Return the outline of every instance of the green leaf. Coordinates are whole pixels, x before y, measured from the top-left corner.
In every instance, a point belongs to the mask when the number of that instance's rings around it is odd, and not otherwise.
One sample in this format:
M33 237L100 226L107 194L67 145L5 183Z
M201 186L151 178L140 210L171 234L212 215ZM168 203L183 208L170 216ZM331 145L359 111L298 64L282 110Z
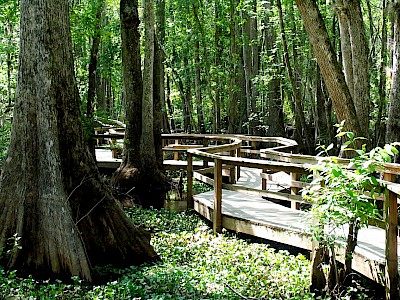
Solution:
M365 151L364 150L356 149L355 152L360 156L364 155L365 153Z
M334 146L334 144L332 143L326 148L326 152L327 151L331 150Z
M346 132L346 134L349 139L353 139L354 137L354 133L352 132Z
M340 170L334 169L333 168L332 173L335 177L340 177L342 173L343 172L338 171Z
M335 137L337 137L338 138L343 136L347 134L347 132L342 132L338 133Z
M392 152L392 148L395 148L391 146L392 145L386 144L384 147L384 148L387 152L389 155L394 156L394 153Z

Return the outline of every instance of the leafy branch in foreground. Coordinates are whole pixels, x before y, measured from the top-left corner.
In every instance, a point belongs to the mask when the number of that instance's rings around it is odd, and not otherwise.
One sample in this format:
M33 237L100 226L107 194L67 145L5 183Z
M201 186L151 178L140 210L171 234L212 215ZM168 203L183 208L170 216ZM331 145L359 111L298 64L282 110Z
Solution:
M342 287L351 284L351 269L352 257L357 243L358 233L361 228L368 227L371 219L383 219L377 205L377 199L384 191L384 187L378 179L379 172L384 170L383 163L390 163L393 156L399 153L396 147L399 143L387 145L383 148L379 147L367 152L365 144L358 150L350 147L363 139L355 137L352 132L341 132L339 127L337 138L344 136L348 139L342 146L341 151L353 151L357 156L351 159L347 165L342 162L336 157L332 157L310 168L313 179L308 188L304 189L302 193L303 198L313 204L311 211L312 224L311 229L312 236L319 244L314 254L318 253L318 248L328 252L330 256L328 282L327 287L317 286L311 288L339 291ZM345 246L344 268L339 271L336 261L336 248ZM330 145L322 150L321 154L327 154L334 146ZM313 270L317 273L315 269L321 266L313 266ZM324 278L321 282L326 283Z

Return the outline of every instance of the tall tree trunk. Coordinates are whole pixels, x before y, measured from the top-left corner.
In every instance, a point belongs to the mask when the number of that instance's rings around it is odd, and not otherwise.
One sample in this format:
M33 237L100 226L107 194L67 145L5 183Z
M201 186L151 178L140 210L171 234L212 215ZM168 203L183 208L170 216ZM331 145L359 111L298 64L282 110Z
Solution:
M93 114L95 101L96 89L96 84L98 56L99 52L101 35L101 23L102 15L105 3L101 0L96 3L97 7L95 18L96 18L96 24L92 39L92 46L90 52L90 59L88 71L88 84L87 105L86 110L87 126L88 126L86 134L87 134L87 143L90 151L95 159L95 151L94 128L94 118Z
M250 121L252 112L251 93L251 87L252 63L250 34L251 26L250 17L248 13L243 8L240 12L241 18L242 23L244 23L241 28L242 48L243 66L245 87L244 94L246 102L245 119L247 123L247 133L252 135L253 131L253 122Z
M167 110L165 98L165 73L164 64L165 56L162 47L164 47L165 39L165 0L158 0L157 5L157 11L156 15L157 23L157 31L156 35L157 37L156 46L158 45L155 55L159 58L160 62L154 72L159 72L159 91L160 103L162 111L162 129L164 133L170 133L171 131L167 115Z
M157 164L156 156L154 130L153 85L154 63L154 6L151 0L145 2L145 32L146 36L145 43L145 65L142 79L140 57L140 45L138 28L139 24L137 1L120 0L122 49L124 89L127 107L125 140L123 161L113 176L112 182L124 194L128 193L135 196L134 199L144 206L162 207L164 194L168 187L166 178L160 171Z
M326 85L327 89L332 100L335 111L338 118L338 122L345 120L345 130L354 132L356 136L367 136L367 132L361 127L352 98L345 80L344 75L336 59L336 55L331 45L327 31L322 17L314 0L296 0L296 4L303 20L304 25L316 58Z
M108 80L99 74L98 75L96 70L96 86L95 90L96 94L96 105L97 109L101 109L105 112L108 110L106 96L107 98Z
M238 55L236 38L235 13L237 5L236 0L230 0L230 44L231 66L230 78L229 93L229 109L228 132L233 134L237 129L236 122L237 124L237 117L238 95L237 79L238 65Z
M387 0L382 0L382 27L380 59L379 74L379 81L378 90L379 96L378 109L378 113L375 125L375 131L374 145L375 147L379 145L383 137L384 140L384 131L382 128L382 120L384 107L386 104L386 73L385 69L387 65Z
M12 87L11 79L11 75L13 67L12 61L13 57L11 49L12 45L12 40L13 28L10 20L7 20L7 21L4 27L6 39L7 39L7 44L8 48L6 52L7 54L7 60L6 58L7 64L7 92L8 106L12 107L12 90L11 85Z
M340 42L343 68L346 82L350 93L353 98L354 96L354 86L352 56L352 50L349 29L349 15L348 10L344 7L343 0L338 0L336 7L338 18L339 27L340 33Z
M207 47L206 38L202 24L200 20L199 13L198 2L194 1L192 4L195 22L197 33L197 37L195 43L195 73L196 101L200 109L198 109L198 119L201 123L201 127L199 123L199 130L202 134L206 132L205 124L206 124L205 106L203 104L203 94L201 93L202 89L205 89L209 98L212 99L213 97L211 89L211 76L209 70L210 69L208 57L209 57ZM203 67L201 66L200 59L200 43L202 46L203 54L202 59ZM204 80L205 84L202 86L201 74L204 70ZM214 109L212 107L212 112ZM213 115L215 114L213 111Z
M214 106L214 110L213 133L220 133L221 121L221 98L219 72L214 75L215 89ZM221 34L221 27L219 23L219 17L220 19L219 13L220 5L219 0L215 0L215 28L214 43L216 50L214 62L217 69L219 71L221 67L220 61L222 56L223 49L222 49L220 40Z
M400 141L400 2L396 0L393 4L394 36L393 54L392 79L390 94L390 103L388 113L387 127L386 134L386 142L388 143L397 141Z
M281 92L281 82L280 78L281 72L279 67L275 67L271 73L272 77L268 84L268 125L267 136L285 136L284 116L283 109L283 104ZM276 45L276 32L270 20L269 14L267 13L264 22L264 29L265 51L267 56L272 58L272 62L274 66L279 66L279 52L274 50ZM269 2L265 2L265 9L268 13L271 9L271 5Z
M330 139L328 131L327 115L326 111L325 98L322 88L323 83L320 75L320 71L318 66L316 66L315 92L316 112L316 141L318 140L320 144L325 145L330 145Z
M257 101L258 93L256 80L255 80L259 73L259 46L258 35L257 12L257 0L253 0L252 7L252 16L250 19L250 35L252 60L251 77L251 103L253 113L258 113L257 104L256 106Z
M171 92L170 83L170 78L171 77L167 76L166 91L166 102L168 110L168 112L170 120L171 131L175 131L176 130L174 118L174 112L170 97Z
M196 40L194 44L195 46L194 53L194 57L195 79L195 91L196 103L197 121L200 134L201 133L205 133L205 126L204 121L202 97L201 88L201 78L200 57L200 44L198 40Z
M349 13L349 33L351 45L352 56L352 62L354 94L352 96L356 111L362 131L366 134L364 137L369 138L369 128L370 96L370 88L369 51L365 31L360 1L346 0L342 0Z
M124 156L123 161L116 173L125 173L124 169L128 170L132 168L137 168L141 166L140 146L142 131L142 108L143 86L141 67L140 42L139 26L140 22L138 12L138 1L121 0L120 5L120 13L121 31L122 47L123 95L126 106L126 128L124 146Z
M192 96L191 81L189 69L189 60L187 56L187 54L186 53L183 59L184 71L185 79L184 77L186 89L184 95L183 103L184 109L185 128L185 132L190 133L191 133L193 129L196 133L196 127L193 118ZM183 82L181 78L179 78L180 82L181 87L183 92Z
M2 257L1 263L9 269L17 269L21 272L47 278L54 276L69 279L74 276L90 281L92 277L92 267L105 264L127 265L136 264L157 257L149 242L149 235L134 226L118 205L107 185L102 182L95 163L84 144L79 105L79 96L75 81L71 37L69 23L68 1L44 1L22 0L20 5L21 13L20 59L16 100L9 155L1 174L0 193L0 248L12 251ZM15 234L22 238L19 242L20 248L11 249L9 241Z
M163 66L160 54L162 52L159 44L155 38L154 41L154 77L153 100L153 129L154 145L156 162L156 166L158 170L164 170L163 161L162 138L162 133L164 118L164 112L162 104L164 102L164 106L165 108L165 101L161 100L164 96L164 83L161 77L163 77L163 72L160 71L163 70Z
M309 133L308 126L305 119L303 104L301 98L296 82L290 61L288 49L286 41L286 37L284 25L283 20L281 0L277 0L277 4L279 15L280 28L281 32L283 49L284 53L284 60L288 75L292 88L295 101L295 114L299 117L300 124L296 124L296 127L300 127L300 133L304 134L305 142L306 149L308 153L312 153L311 142L311 138ZM299 128L296 129L299 130Z

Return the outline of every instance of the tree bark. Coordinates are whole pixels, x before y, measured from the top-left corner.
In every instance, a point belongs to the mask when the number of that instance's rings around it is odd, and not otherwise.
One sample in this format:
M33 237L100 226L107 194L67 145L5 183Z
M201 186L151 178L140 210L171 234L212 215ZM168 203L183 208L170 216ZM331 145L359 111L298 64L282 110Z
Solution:
M345 80L344 75L336 59L336 55L331 45L327 31L324 22L316 4L314 0L296 0L296 4L302 19L316 58L330 96L339 122L346 121L345 126L345 130L354 132L356 136L367 136L367 132L364 131L360 124L351 95Z
M154 74L154 37L155 33L154 28L154 5L153 0L144 0L144 16L145 38L145 53L143 75L143 89L142 112L142 121L141 152L143 167L146 169L156 169L156 163L153 133L153 90L154 86L153 82Z
M342 60L343 68L346 82L350 93L353 98L354 96L354 86L353 71L352 56L351 43L349 29L349 19L348 10L344 7L343 0L338 0L336 7L338 18L339 27L340 35L340 41Z
M286 37L283 20L281 0L277 0L277 3L279 15L279 20L282 39L282 43L284 54L283 53L285 65L287 70L290 83L291 83L293 94L295 101L295 113L298 117L300 124L296 124L297 129L301 132L300 136L302 137L304 133L306 151L310 154L312 151L311 144L311 140L307 124L305 119L303 103L296 83L295 76L292 69L289 56L289 53L286 41ZM300 144L303 144L303 141L300 141Z
M214 108L214 112L213 133L220 133L221 121L221 98L219 72L217 72L214 76L215 87ZM221 40L220 42L221 32L221 27L219 23L220 13L219 14L220 5L219 0L215 0L215 27L214 44L216 49L215 60L215 65L218 71L220 70L221 66L220 62L222 55L223 50L221 46Z
M165 109L164 91L164 75L163 68L163 64L161 58L161 52L160 46L156 39L154 41L154 76L153 99L153 133L155 154L156 166L158 170L164 170L163 161L162 138L163 123L166 119L166 115L164 119L164 114L163 103Z
M165 192L169 189L166 178L159 169L160 158L157 163L155 146L154 123L160 119L154 120L154 91L153 87L154 73L154 6L152 1L145 3L145 32L146 36L145 43L145 64L142 82L140 47L140 38L138 30L139 22L137 1L121 0L121 25L123 68L124 93L126 98L127 111L126 118L127 122L125 137L123 161L113 176L112 183L121 191L122 195L131 194L136 202L144 206L158 208L162 207ZM157 146L162 143L158 142Z
M353 84L354 90L352 96L359 122L363 132L365 133L364 137L369 138L369 123L370 101L370 87L369 52L363 20L360 1L346 0L342 0L349 13L349 34L350 38L352 55Z
M252 97L251 88L252 63L251 48L251 42L250 37L251 23L249 14L243 8L240 13L242 23L245 23L241 27L242 49L243 65L245 88L244 93L246 101L245 120L247 123L247 134L252 134L253 130L253 123L251 120L252 110L251 95Z
M96 23L95 30L92 37L92 46L90 52L90 60L88 70L88 90L87 99L86 116L87 126L86 130L87 138L87 143L90 151L95 159L95 151L94 128L94 118L93 114L94 108L96 91L96 87L97 67L101 36L101 23L102 15L105 3L102 1L98 1L96 15L95 14Z
M194 56L195 78L195 89L197 109L197 116L199 132L204 133L206 132L204 111L202 90L201 75L202 69L200 61L200 39L203 41L204 39L204 33L200 21L198 9L198 4L196 0L192 4L197 33L197 37L195 39ZM207 78L209 81L208 67L205 62L207 58L206 46L202 41L203 49L203 59L205 67L205 72L208 74ZM209 88L209 84L206 84L206 89L210 90ZM209 96L211 93L209 91Z
M138 28L140 23L138 12L138 1L121 0L120 5L121 32L122 44L122 63L124 96L126 105L126 128L124 146L124 156L123 161L117 173L122 172L123 169L136 168L141 165L140 148L140 144L142 132L142 108L143 86L141 67L140 42L140 36Z
M176 130L174 118L174 110L171 101L170 96L171 92L170 83L170 78L171 77L167 76L166 91L166 103L167 105L170 122L171 130L173 132Z
M92 267L105 264L128 265L137 264L157 257L149 242L149 235L132 224L115 200L106 184L102 182L94 160L85 147L79 105L79 96L74 77L71 37L69 23L68 1L44 1L22 0L21 7L20 59L16 100L9 155L3 169L0 186L0 248L13 251L3 257L1 263L9 269L17 269L21 272L44 278L54 276L69 279L74 276L90 281L92 277ZM21 249L10 249L9 239L15 234L21 237L20 243Z
M229 109L228 132L233 134L237 129L236 123L237 121L238 92L237 82L238 62L236 35L235 23L236 0L230 0L230 45L231 67L230 79L229 94Z
M394 34L393 57L392 76L392 80L390 94L390 102L389 106L386 134L386 143L396 142L400 141L400 2L396 1L393 5Z
M326 107L325 102L325 97L322 88L323 83L320 75L320 71L318 66L316 66L315 92L316 112L316 141L318 140L320 144L325 145L330 145L330 137L328 131L329 131L327 119Z
M162 113L162 131L165 133L170 133L171 129L168 120L166 103L165 96L165 73L164 64L165 56L162 47L164 47L165 39L165 0L158 0L157 5L157 11L156 15L157 23L156 27L157 29L156 34L157 38L155 46L157 46L155 56L160 62L156 64L155 71L158 75L160 104Z
M271 73L272 78L268 84L268 125L267 136L285 136L284 116L283 109L283 104L281 92L281 80L280 82L281 71L279 67L275 67ZM274 66L279 66L279 52L274 50L276 43L276 32L270 20L269 14L267 13L264 22L264 29L265 51L268 56L272 57L272 62ZM265 9L268 13L271 10L271 5L269 2L265 2Z
M382 0L382 20L381 47L380 56L379 77L378 94L379 92L378 113L376 121L375 126L374 146L377 147L381 143L381 139L385 139L384 135L385 131L383 128L382 123L383 110L386 105L386 73L385 69L387 65L387 0Z

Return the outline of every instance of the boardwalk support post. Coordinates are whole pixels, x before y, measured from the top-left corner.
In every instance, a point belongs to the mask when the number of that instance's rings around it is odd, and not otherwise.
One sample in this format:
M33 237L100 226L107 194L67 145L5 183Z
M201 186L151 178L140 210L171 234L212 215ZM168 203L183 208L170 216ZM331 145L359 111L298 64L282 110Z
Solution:
M296 173L291 173L291 180L292 182L301 180L300 179L300 174ZM299 210L300 208L300 203L295 201L291 201L291 208L295 210ZM291 194L293 195L297 195L299 191L299 188L291 186Z
M384 215L386 235L385 256L385 277L386 295L386 299L394 300L395 299L399 299L398 282L398 265L397 242L397 227L398 223L397 200L397 196L393 191L386 190L385 196L384 207ZM384 181L395 182L395 175L390 173L384 172Z
M237 181L240 177L240 167L238 164L236 167L236 177L237 175L236 179ZM241 151L240 146L237 150L236 148L236 157L241 157Z
M193 193L193 157L191 153L187 152L187 196L186 194L187 202L187 207L188 209L192 209L194 208Z
M235 165L231 165L229 169L229 183L234 184L235 184L237 179L236 170L237 167ZM235 157L236 157L236 150L231 150L230 152L230 156Z
M174 160L179 160L179 152L177 151L175 152L174 153ZM179 144L179 139L176 139L175 142L175 144Z
M207 138L203 138L203 147L208 147L209 143ZM208 161L205 159L203 159L203 167L206 168L208 167Z
M218 159L214 159L214 199L213 222L213 229L214 233L218 233L222 232L222 161Z

